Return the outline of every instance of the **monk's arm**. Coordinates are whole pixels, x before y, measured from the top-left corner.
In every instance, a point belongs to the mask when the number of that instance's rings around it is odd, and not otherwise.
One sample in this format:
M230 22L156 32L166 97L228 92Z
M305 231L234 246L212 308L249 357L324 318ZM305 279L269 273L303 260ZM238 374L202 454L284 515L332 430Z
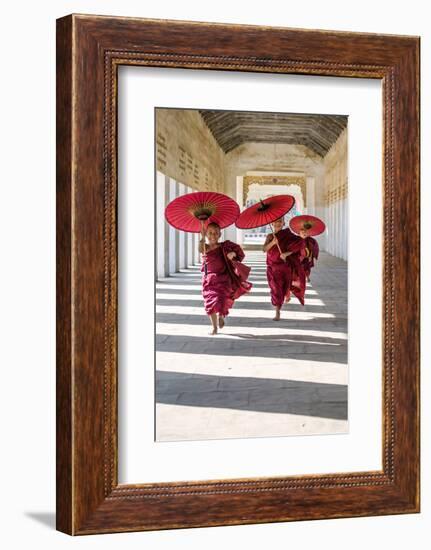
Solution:
M199 242L199 248L198 246L199 252L199 253L204 254L205 252L205 246L206 246L205 242L205 238L203 236Z
M241 261L244 259L245 255L241 247L241 246L236 244L233 250L233 251L235 254L235 259L239 261Z
M268 234L266 238L265 242L262 248L263 251L266 252L276 244L276 236L275 238L272 234Z
M293 254L293 252L291 251L286 251L288 252L281 253L280 256L281 259L284 260L289 256Z

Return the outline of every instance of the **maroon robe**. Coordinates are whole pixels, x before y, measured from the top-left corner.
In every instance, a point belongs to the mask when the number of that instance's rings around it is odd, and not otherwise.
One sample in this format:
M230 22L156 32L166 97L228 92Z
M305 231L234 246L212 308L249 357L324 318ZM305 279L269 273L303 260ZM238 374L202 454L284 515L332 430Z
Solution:
M275 234L282 252L293 252L283 261L280 256L280 251L276 245L267 251L267 278L270 289L271 297L271 304L280 309L284 302L289 302L291 293L296 296L302 305L304 305L305 290L306 286L305 272L302 265L302 261L305 255L305 243L303 239L299 238L286 227ZM266 244L272 240L272 234L268 235Z
M318 260L319 250L319 246L317 240L312 237L306 237L305 240L305 245L309 252L310 253L303 258L302 263L307 279L308 281L310 278L311 269L315 266L314 260Z
M204 301L205 312L209 315L216 313L226 317L229 313L229 309L233 306L234 301L246 292L250 291L252 284L245 279L249 271L245 265L237 266L237 264L243 260L245 256L241 247L232 241L226 240L213 250L208 250L202 257L202 294ZM228 259L227 254L232 251L236 253L234 261Z

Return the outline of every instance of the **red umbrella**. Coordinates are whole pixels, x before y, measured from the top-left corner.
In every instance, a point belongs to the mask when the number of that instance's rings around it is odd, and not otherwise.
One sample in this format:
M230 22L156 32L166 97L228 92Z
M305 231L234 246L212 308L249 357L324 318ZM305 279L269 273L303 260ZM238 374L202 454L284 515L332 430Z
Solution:
M325 231L326 227L323 221L318 218L314 216L308 215L302 215L291 218L289 224L290 228L294 233L299 234L301 230L306 231L307 236L315 236L320 234Z
M249 207L241 213L235 223L236 226L241 229L251 229L267 225L286 214L295 204L295 200L293 196L289 195L279 195L275 196L269 197Z
M221 193L211 192L192 192L178 197L169 203L165 210L165 216L168 223L177 229L187 232L197 233L201 232L203 223L205 228L209 223L214 222L218 224L221 229L233 224L239 215L239 206L233 199Z
M293 196L289 195L279 195L275 196L269 197L249 207L241 213L235 223L238 228L243 229L250 229L264 226L284 216L295 204L295 200ZM280 247L277 242L277 246L281 254Z

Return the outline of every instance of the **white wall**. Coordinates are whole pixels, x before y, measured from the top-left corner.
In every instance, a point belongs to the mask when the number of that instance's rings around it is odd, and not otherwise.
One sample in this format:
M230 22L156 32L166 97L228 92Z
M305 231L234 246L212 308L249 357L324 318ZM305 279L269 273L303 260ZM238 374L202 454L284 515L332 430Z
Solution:
M322 218L325 222L327 227L326 232L326 244L324 249L332 255L347 261L348 255L347 243L348 243L348 199L344 199L335 202L325 207L324 210L325 214Z
M0 227L2 258L1 280L2 392L0 407L2 422L2 497L1 501L2 543L5 548L42 548L46 550L116 548L186 549L193 550L241 547L251 549L296 547L306 550L316 549L351 550L385 546L392 550L425 549L431 518L430 426L431 410L431 339L423 338L422 400L423 430L422 514L218 528L95 536L72 539L52 529L55 494L55 224L55 154L55 18L72 12L265 25L422 35L422 149L425 154L431 149L431 107L428 100L431 95L431 36L427 4L418 0L403 2L366 0L348 4L341 0L297 2L234 3L227 0L215 2L159 0L150 4L131 0L58 0L54 2L34 3L18 1L4 3L1 39L8 54L3 56L1 99L0 105L3 142ZM431 187L425 184L422 193L423 286L422 328L425 335L431 332L431 290L431 266L428 237L431 233L431 218L424 214L431 211ZM431 167L423 153L423 182L431 182Z
M323 162L325 169L324 177L325 207L325 217L323 218L327 224L325 249L331 254L342 259L347 260L348 256L348 194L347 190L348 168L348 139L347 134L348 130L344 130L325 156Z

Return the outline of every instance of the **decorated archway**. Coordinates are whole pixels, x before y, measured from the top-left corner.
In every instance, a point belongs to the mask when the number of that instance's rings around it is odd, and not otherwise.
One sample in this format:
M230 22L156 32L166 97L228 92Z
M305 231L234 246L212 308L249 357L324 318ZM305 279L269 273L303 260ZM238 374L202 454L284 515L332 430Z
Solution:
M304 213L305 203L306 198L305 193L305 178L290 176L280 176L276 177L266 176L245 176L243 179L243 193L244 207L248 207L268 197L280 194L289 194L295 197L295 204L291 211L284 217L286 225L291 217L297 215ZM244 244L262 244L270 230L268 226L243 231L242 239Z

